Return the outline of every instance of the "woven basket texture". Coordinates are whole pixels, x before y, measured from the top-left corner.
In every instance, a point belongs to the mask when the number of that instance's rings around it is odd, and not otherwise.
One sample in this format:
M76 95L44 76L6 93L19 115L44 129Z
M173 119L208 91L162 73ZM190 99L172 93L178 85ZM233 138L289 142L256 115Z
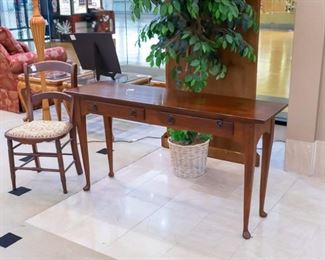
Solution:
M171 156L172 163L175 175L179 177L186 178L195 178L200 176L204 174L206 170L206 163L208 154L209 140L203 143L192 145L182 145L176 144L168 140Z

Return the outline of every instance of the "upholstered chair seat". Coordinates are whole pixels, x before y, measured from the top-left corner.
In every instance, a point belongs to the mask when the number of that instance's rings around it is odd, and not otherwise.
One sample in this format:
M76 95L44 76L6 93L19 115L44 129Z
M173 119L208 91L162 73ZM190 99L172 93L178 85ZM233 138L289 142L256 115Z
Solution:
M68 134L72 128L72 124L70 122L56 121L35 120L35 121L28 122L9 130L4 135L13 139L18 139L22 142L24 141L21 139L25 139L29 140L31 139L48 140L52 140Z

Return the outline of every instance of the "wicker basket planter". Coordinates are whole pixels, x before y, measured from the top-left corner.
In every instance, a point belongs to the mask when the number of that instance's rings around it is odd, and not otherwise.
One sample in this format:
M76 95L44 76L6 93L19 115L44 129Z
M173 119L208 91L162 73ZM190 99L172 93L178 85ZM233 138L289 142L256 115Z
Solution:
M195 178L200 176L204 174L206 170L206 163L208 154L209 140L203 143L192 145L182 145L176 144L172 142L168 139L169 146L171 154L172 165L173 165L175 175L179 177L186 178Z

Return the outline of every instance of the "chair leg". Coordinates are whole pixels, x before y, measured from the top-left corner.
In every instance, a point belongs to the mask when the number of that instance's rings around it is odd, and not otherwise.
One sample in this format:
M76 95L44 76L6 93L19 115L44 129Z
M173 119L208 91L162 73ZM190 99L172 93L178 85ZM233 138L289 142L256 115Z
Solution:
M13 190L17 189L16 188L16 180L15 167L14 156L13 145L13 141L9 139L7 140L8 148L8 152L9 160L10 170L12 185Z
M57 155L59 168L60 176L63 189L63 193L66 194L67 192L66 181L64 165L62 151L60 140L55 140L56 147L57 151Z
M38 156L33 156L35 163L35 165L37 168L41 168L40 161ZM32 147L34 155L35 154L36 154L38 153L37 144L33 144ZM37 170L38 173L42 171L41 170Z
M76 169L78 175L81 175L83 172L80 159L77 145L76 130L74 127L70 132L71 144L71 148Z

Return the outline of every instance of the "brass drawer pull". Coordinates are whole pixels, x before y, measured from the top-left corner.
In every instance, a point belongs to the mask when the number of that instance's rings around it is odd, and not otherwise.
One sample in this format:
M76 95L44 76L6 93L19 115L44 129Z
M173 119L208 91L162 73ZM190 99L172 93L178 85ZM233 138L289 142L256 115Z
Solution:
M92 110L96 112L98 109L97 104L93 103L95 104L92 104Z
M129 114L131 115L129 116L136 117L137 117L137 113L136 109L132 109Z
M219 120L221 119L217 120L216 119L216 124L217 128L222 128L223 126L223 120Z
M167 120L168 124L172 125L175 124L175 119L173 115L169 114L167 117Z

